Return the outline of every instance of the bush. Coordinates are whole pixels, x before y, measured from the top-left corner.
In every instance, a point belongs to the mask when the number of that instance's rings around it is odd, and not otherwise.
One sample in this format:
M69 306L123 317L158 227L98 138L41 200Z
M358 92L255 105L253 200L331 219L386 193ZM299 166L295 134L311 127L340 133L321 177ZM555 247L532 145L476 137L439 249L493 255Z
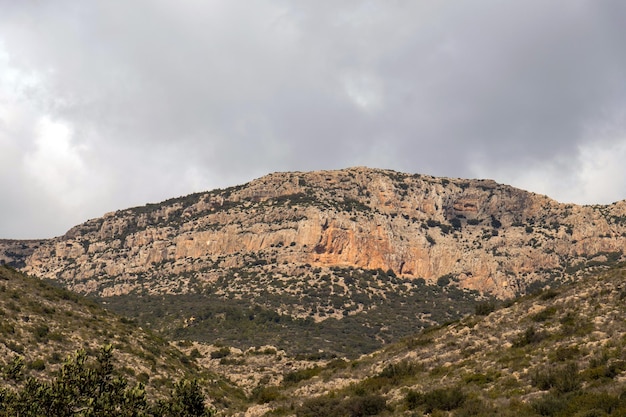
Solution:
M548 394L543 397L535 401L531 404L534 411L538 414L542 416L555 416L567 407L568 404L566 399L552 395L553 394Z
M37 359L29 363L28 367L33 370L39 371L43 371L46 367L45 363L43 359Z
M484 417L491 416L498 416L502 415L501 410L497 410L483 401L477 398L476 398L466 400L463 405L455 411L454 416L457 417L465 417L480 416Z
M368 394L370 395L358 396L342 400L331 396L319 397L307 400L304 403L296 413L297 417L356 417L375 416L385 410L386 406L386 401L384 397L374 394Z
M558 393L564 393L576 391L580 386L580 378L577 365L573 362L557 367L549 367L544 370L536 370L531 377L531 384L541 390L547 390L552 389Z
M554 307L549 307L531 316L531 319L536 322L542 322L546 321L552 317L556 312L556 308Z
M225 357L231 354L231 352L229 347L223 347L219 349L219 350L211 352L210 356L212 360L213 359L220 359Z
M429 392L424 395L424 401L426 405L426 412L431 412L435 409L450 411L459 407L464 403L466 396L460 388L456 387L449 388L443 388L434 390Z
M348 415L352 417L370 416L374 416L383 411L386 407L386 401L384 397L374 394L358 397L354 397L346 401L342 408L346 410Z
M492 215L491 218L491 225L496 229L500 228L502 225L502 223Z
M547 333L538 331L532 326L527 328L523 333L513 340L513 347L522 347L526 346L530 344L537 343L543 340L547 337Z
M570 347L561 347L557 348L555 352L555 356L556 360L561 362L574 359L580 355L580 349L576 346L572 346Z
M611 414L617 410L620 406L620 401L619 397L601 392L595 393L585 392L587 393L582 393L569 401L569 408L573 410L580 411L582 415L591 417L592 416L602 416Z
M423 366L414 362L408 361L405 360L394 364L390 364L385 367L378 375L377 377L388 378L396 382L406 377L410 377L415 375L419 371L423 370Z
M283 384L288 385L297 383L301 381L309 379L317 375L321 372L321 368L316 366L311 368L297 370L292 372L285 373L283 376Z
M450 284L451 278L450 274L448 274L443 276L442 276L437 279L437 285L440 287L444 287Z
M413 390L409 390L405 398L405 402L408 409L412 410L423 404L424 401L423 396L421 393Z
M297 417L314 417L325 416L330 417L339 416L340 411L341 399L334 397L325 396L323 397L318 397L306 400L296 413Z
M252 395L252 399L258 403L263 404L271 402L277 400L280 396L280 392L277 386L258 386L253 390Z
M117 376L113 366L112 346L105 346L99 353L94 363L88 363L86 351L82 350L66 360L58 374L51 380L40 380L33 378L14 389L8 388L0 388L0 410L4 416L38 416L43 415L72 417L77 416L141 416L150 415L156 417L208 417L214 415L213 411L205 406L205 400L197 381L181 381L175 384L174 391L170 397L151 405L147 401L143 385L139 384L129 388L127 381L122 377ZM21 361L14 361L13 368L21 368Z
M433 390L426 393L422 393L411 390L406 395L405 400L407 407L411 410L423 405L425 413L431 413L435 410L450 411L459 408L465 402L466 396L464 392L458 387L451 387L447 388L442 388Z
M496 307L496 306L495 302L491 301L486 301L478 303L475 307L475 314L481 316L486 316L495 311Z

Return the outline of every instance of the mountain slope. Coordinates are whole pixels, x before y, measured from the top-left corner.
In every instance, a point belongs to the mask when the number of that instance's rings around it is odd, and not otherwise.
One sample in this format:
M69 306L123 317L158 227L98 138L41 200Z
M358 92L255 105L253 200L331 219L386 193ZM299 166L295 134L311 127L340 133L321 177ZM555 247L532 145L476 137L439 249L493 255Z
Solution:
M144 383L150 397L160 397L165 390L169 390L175 381L189 377L214 379L216 383L208 390L214 400L229 396L236 398L236 391L213 374L203 374L193 360L162 338L153 333L144 331L125 318L106 311L95 303L80 296L4 266L0 266L0 367L3 371L0 375L3 385L13 383L16 378L23 381L29 377L45 378L60 369L67 357L83 349L92 357L105 346L112 345L116 366L124 377L132 381ZM18 378L9 371L20 363L24 366L22 376Z
M626 270L619 268L589 276L574 284L508 302L493 311L494 305L485 305L477 309L480 315L471 315L457 322L428 330L354 361L333 360L304 369L285 372L271 384L259 384L256 389L258 405L251 407L247 415L322 416L395 415L486 416L624 416L626 410ZM223 365L213 364L213 368L236 374L239 355L231 355L231 360Z
M254 267L255 272L302 276L301 268L308 265L324 269L333 266L349 266L371 270L393 270L396 275L436 281L439 277L451 274L461 287L507 296L523 292L534 282L563 278L588 263L601 263L620 257L623 251L626 231L626 203L592 207L560 204L548 198L486 180L462 180L403 174L391 171L355 168L339 171L272 174L242 186L193 195L108 214L75 227L62 237L44 242L25 260L25 271L41 277L55 279L80 292L106 296L127 293L177 293L193 291L220 278L227 278L229 268Z
M142 324L159 329L171 337L236 344L244 342L233 339L232 329L246 323L247 347L276 342L293 353L311 353L312 347L303 342L294 346L289 340L307 340L293 335L313 334L327 354L356 356L428 326L459 318L471 311L476 300L491 296L505 298L574 280L588 270L605 268L622 261L626 237L626 201L606 206L575 206L487 180L448 179L363 168L354 168L337 171L276 173L237 187L196 194L111 213L72 228L65 236L41 242L0 242L3 255L32 275L55 280L74 291L101 297L108 307L140 319Z

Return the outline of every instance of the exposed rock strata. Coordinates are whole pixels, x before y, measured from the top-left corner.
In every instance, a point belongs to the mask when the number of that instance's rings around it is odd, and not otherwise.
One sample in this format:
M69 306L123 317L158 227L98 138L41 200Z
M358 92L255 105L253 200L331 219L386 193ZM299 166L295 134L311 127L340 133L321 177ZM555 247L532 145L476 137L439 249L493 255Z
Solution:
M287 274L305 265L323 268L337 266L392 270L398 275L425 279L433 283L446 274L461 287L488 292L504 298L523 291L534 282L567 278L582 266L606 264L621 258L626 241L626 201L606 206L581 206L559 203L546 197L485 180L448 179L361 168L337 171L277 173L266 176L242 186L196 194L142 207L118 211L76 226L64 236L41 243L25 260L25 271L36 276L59 280L74 290L106 296L134 291L163 292L188 291L191 287L216 279L228 268L256 267L268 272L274 270Z

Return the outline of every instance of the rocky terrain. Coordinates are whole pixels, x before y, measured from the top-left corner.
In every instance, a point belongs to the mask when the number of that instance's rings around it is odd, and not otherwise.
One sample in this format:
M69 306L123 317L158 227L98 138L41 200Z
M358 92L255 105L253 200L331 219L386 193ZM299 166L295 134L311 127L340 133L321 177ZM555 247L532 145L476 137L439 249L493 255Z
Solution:
M311 353L313 347L289 342L303 339L293 335L314 334L325 353L351 356L365 353L420 329L461 317L471 311L476 301L486 297L509 298L576 279L584 272L621 263L626 242L626 201L598 207L562 204L543 196L486 180L449 179L364 168L334 171L275 173L240 186L189 195L154 204L116 211L76 226L59 238L37 241L0 241L0 260L15 265L31 275L55 281L76 292L99 298L107 307L140 320L141 324L164 332L168 337L228 343L243 349L278 341L281 349ZM249 337L235 340L233 330L245 328Z
M58 369L64 355L82 347L93 353L102 343L115 346L124 377L149 384L154 396L174 378L196 374L220 415L255 416L515 416L626 415L626 392L624 248L626 241L626 201L604 206L576 206L486 180L451 179L359 168L338 171L272 174L241 186L201 193L110 213L77 226L56 239L23 241L0 240L0 262L16 266L31 276L0 266L0 359L5 380L20 360L27 376L43 376ZM90 301L57 285L91 297ZM124 316L102 310L95 302ZM158 332L144 332L136 324Z
M265 364L266 373L252 390L256 404L248 408L247 416L422 416L620 416L626 413L626 326L625 318L626 272L620 268L593 275L573 284L502 303L478 305L475 314L453 323L429 329L354 361L336 360L322 361L307 368L291 369L283 365L273 366ZM235 374L254 363L247 352L233 352L225 360L207 357L201 360L206 366ZM280 353L273 352L275 364L283 362Z
M548 282L569 277L580 268L611 262L621 258L626 240L626 201L604 206L581 206L559 203L546 197L489 181L439 178L363 168L353 168L339 171L276 173L237 187L197 194L107 214L75 227L61 237L40 242L0 242L2 256L24 264L23 270L35 276L57 280L80 293L107 296L132 293L180 293L193 291L228 275L229 271L244 268L263 274L286 277L302 277L315 268L332 275L331 267L353 267L371 270L393 271L397 276L423 279L434 284L441 276L449 276L461 288L473 289L503 298L522 293L535 282Z
M317 356L293 356L273 346L261 346L243 350L228 346L185 341L170 343L133 325L129 320L107 312L80 296L0 266L0 370L0 395L15 385L29 386L32 377L43 378L56 373L67 354L81 347L92 353L104 344L113 344L116 354L116 373L132 381L143 381L154 395L171 386L171 379L186 375L199 377L201 391L206 393L218 415L246 417L277 416L307 417L360 416L622 416L626 411L626 303L626 271L620 266L579 278L576 282L507 301L485 301L475 306L475 313L445 325L432 327L354 360Z

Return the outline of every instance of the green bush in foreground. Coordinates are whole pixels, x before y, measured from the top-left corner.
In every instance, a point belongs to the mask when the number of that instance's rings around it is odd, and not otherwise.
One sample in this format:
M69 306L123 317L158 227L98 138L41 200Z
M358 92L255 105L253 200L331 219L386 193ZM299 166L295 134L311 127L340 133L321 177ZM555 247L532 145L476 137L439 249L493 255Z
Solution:
M17 388L0 387L0 416L37 417L41 416L70 417L97 417L102 416L137 417L207 417L215 415L205 404L205 399L197 382L184 380L175 384L174 389L169 398L149 404L142 383L130 387L124 378L115 374L112 359L112 346L102 348L93 364L87 362L86 352L82 349L65 361L58 375L48 381L31 378Z

